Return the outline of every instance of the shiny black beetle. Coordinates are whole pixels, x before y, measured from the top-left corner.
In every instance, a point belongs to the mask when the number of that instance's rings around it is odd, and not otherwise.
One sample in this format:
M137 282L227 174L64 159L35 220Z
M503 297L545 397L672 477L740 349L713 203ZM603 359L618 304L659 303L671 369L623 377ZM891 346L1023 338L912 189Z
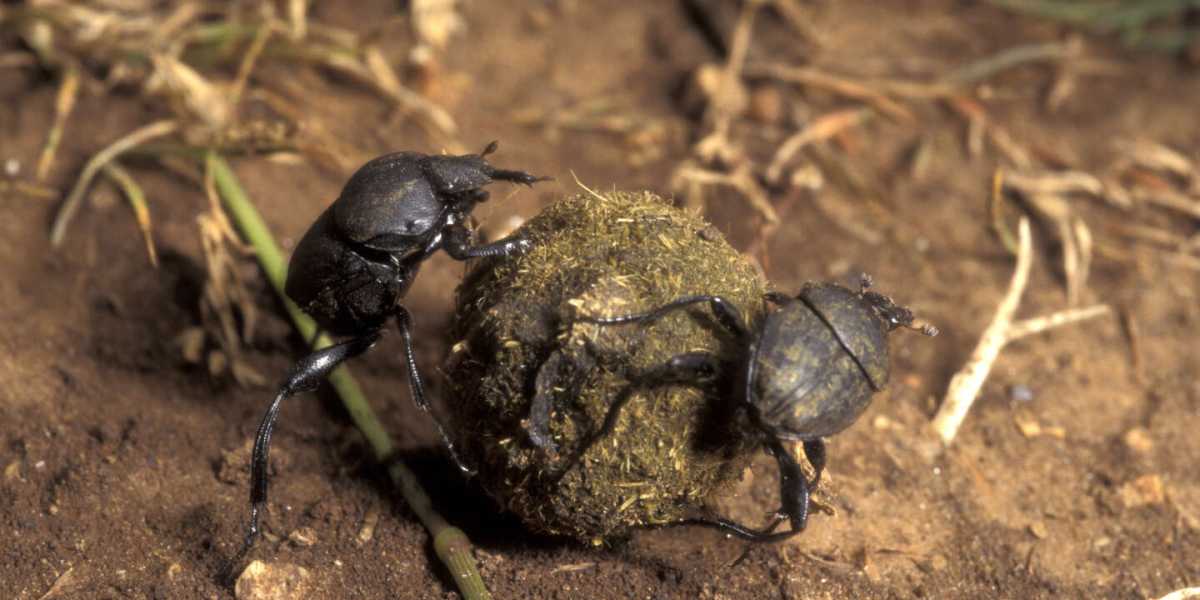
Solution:
M424 260L440 248L458 260L525 252L529 243L516 235L485 245L471 246L466 220L475 206L489 197L483 187L497 180L531 185L545 179L520 171L495 169L484 158L498 147L494 141L478 155L448 156L401 152L374 158L353 174L334 203L320 215L298 244L291 258L285 292L297 305L316 320L320 328L348 340L314 352L295 363L257 429L251 462L251 513L244 544L233 562L239 562L259 535L258 518L268 493L268 457L271 435L282 401L298 392L313 390L340 363L367 350L377 341L387 320L394 316L404 345L412 399L423 411L430 412L412 350L409 313L400 303ZM438 419L434 419L444 443L459 468L468 473Z
M914 324L914 315L887 297L868 290L871 279L864 274L859 292L832 283L807 283L796 298L772 292L765 299L778 306L754 329L749 328L740 311L724 297L705 295L685 296L646 312L611 317L578 317L581 321L609 325L651 321L679 309L702 303L709 305L719 323L734 336L736 363L723 365L715 354L692 352L675 356L659 367L633 377L635 385L688 384L706 386L733 382L737 405L746 411L755 429L763 435L765 448L774 456L780 469L781 505L770 525L757 530L726 519L692 518L669 525L692 524L715 527L751 541L765 542L783 540L806 528L810 491L816 486L824 468L826 455L823 438L840 432L852 424L868 406L874 393L885 387L889 373L887 334L898 327L918 328L927 335L937 335L934 326ZM585 446L590 446L612 430L619 410L633 394L621 394L610 409L601 428ZM815 474L810 482L794 457L782 444L786 441L800 441ZM774 530L785 520L790 520L791 529L780 533ZM534 430L545 430L546 423L533 423ZM583 453L577 450L572 462Z

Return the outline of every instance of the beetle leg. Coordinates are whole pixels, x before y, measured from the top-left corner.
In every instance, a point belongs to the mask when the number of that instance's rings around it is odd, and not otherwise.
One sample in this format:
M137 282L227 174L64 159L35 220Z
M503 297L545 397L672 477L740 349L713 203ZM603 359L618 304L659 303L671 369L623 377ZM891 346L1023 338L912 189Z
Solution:
M793 297L778 291L768 291L763 295L766 300L779 306L784 306L797 299Z
M780 469L781 507L766 527L754 529L733 521L721 518L690 518L666 524L662 526L696 525L714 528L751 542L777 542L791 537L806 529L810 492L816 484L816 478L811 482L806 479L799 464L778 439L772 438L767 445L767 449L776 459ZM804 443L806 454L817 470L818 478L824 466L824 446L821 440ZM790 521L791 529L780 532L773 531L785 520Z
M604 422L598 431L589 436L583 443L579 444L569 457L557 468L550 472L550 482L557 482L579 462L587 451L615 428L616 421L622 408L631 400L637 387L632 384L623 388L606 413Z
M526 428L529 439L534 445L552 455L557 454L558 448L550 433L550 425L553 402L556 396L557 383L564 374L567 361L562 352L555 352L540 366L535 379L535 392L530 405L530 414Z
M604 421L599 429L589 436L553 474L550 480L557 481L576 464L591 447L612 433L616 426L620 412L639 388L676 384L704 385L712 382L717 376L720 366L715 356L706 352L690 352L675 356L659 366L637 375L630 384L623 388L606 413Z
M267 500L269 453L271 437L283 400L297 393L315 390L319 385L337 365L366 351L380 338L380 332L373 331L359 337L314 352L303 358L293 366L277 394L264 415L256 433L251 461L250 519L242 546L230 563L230 572L240 562L252 547L260 533L259 524L260 513Z
M473 246L470 245L470 232L464 225L453 223L444 228L442 246L451 257L461 261L474 258L498 256L508 256L525 253L530 249L531 243L523 237L517 234L511 235L491 243Z
M815 488L819 482L826 463L826 449L824 440L820 439L803 441L803 447L806 457L814 470L814 475L813 479L810 483L810 488Z
M741 340L748 337L750 333L740 312L732 302L720 296L700 295L692 295L679 298L649 311L624 315L605 317L583 316L580 320L606 325L630 323L655 320L664 316L670 312L695 304L704 302L708 303L719 322Z
M395 314L397 323L405 349L411 395L414 402L420 409L431 416L442 440L455 465L465 474L470 476L476 473L462 461L452 441L440 420L433 412L427 398L425 396L421 377L415 360L410 329L411 321L411 316L407 309L398 304L395 309Z

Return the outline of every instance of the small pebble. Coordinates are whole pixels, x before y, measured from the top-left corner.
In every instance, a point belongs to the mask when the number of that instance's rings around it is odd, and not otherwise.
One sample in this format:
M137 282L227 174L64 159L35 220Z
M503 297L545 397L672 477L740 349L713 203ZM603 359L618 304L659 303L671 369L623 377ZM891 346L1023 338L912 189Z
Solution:
M235 587L235 595L238 600L286 600L307 597L310 574L307 570L297 565L282 563L268 564L257 560L250 563L238 578Z
M288 536L288 540L297 546L308 547L315 545L317 541L317 537L315 531L309 527L302 527L291 532Z
M1029 386L1022 384L1015 384L1009 388L1009 397L1013 402L1026 403L1033 401L1035 397L1033 390Z
M1046 539L1048 536L1048 530L1044 522L1040 521L1037 521L1030 524L1029 529L1030 533L1037 539Z
M949 561L944 555L936 554L930 559L929 566L935 571L941 571L945 569L949 566Z
M1158 475L1153 474L1140 477L1124 484L1118 491L1119 498L1126 508L1135 508L1144 506L1162 504L1165 500L1165 492L1162 478Z
M780 91L772 86L759 86L752 91L750 97L749 116L761 124L778 124L785 118L786 101Z
M1125 445L1131 450L1139 454L1148 454L1153 448L1154 443L1149 431L1142 427L1135 427L1127 432L1122 438Z
M370 542L373 538L380 514L378 507L372 504L368 509L364 517L362 526L357 535L357 542L360 546Z

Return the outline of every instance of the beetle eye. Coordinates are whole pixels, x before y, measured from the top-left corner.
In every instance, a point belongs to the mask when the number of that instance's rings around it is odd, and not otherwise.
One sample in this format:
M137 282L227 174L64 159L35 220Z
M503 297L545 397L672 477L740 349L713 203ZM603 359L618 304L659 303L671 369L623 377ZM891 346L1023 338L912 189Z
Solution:
M412 232L416 230L417 224L415 220L405 220L403 227L405 232Z

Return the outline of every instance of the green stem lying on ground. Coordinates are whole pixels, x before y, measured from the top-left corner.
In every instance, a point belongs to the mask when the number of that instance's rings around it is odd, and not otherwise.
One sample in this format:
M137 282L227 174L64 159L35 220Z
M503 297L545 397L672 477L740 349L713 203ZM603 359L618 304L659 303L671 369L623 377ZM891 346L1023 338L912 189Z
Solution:
M392 480L432 537L435 552L445 565L466 600L491 599L470 552L469 539L461 530L449 524L434 508L431 500L411 470L393 456L394 443L372 411L356 381L344 365L333 371L329 379L359 429L367 439L377 460L389 462L388 470ZM208 153L205 166L212 171L219 194L232 219L248 242L254 247L259 262L270 283L283 302L297 329L305 339L312 339L317 325L285 295L286 264L274 238L227 163L215 153ZM315 347L324 347L332 342L327 336L321 335L315 342Z
M1188 12L1200 5L1196 0L1123 0L1083 2L1072 0L988 0L993 5L1047 19L1064 22L1100 33L1116 32L1127 45L1150 50L1175 51L1183 50L1200 38L1200 29L1187 20Z

